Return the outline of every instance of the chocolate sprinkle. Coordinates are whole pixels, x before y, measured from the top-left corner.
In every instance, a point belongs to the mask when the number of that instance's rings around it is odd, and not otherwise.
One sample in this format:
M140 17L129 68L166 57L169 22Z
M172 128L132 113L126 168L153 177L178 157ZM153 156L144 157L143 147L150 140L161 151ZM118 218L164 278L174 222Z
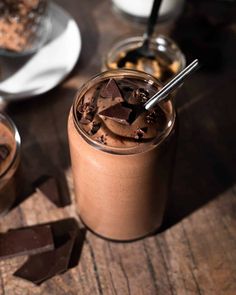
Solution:
M85 124L89 124L93 119L96 111L96 107L93 105L89 103L85 103L78 106L77 113L79 113L78 119L80 120L80 123Z
M149 129L146 127L142 128L138 128L135 132L135 134L134 138L138 140L142 138L147 131Z
M153 124L157 122L157 114L155 110L153 110L147 114L145 118L146 123L149 124Z
M1 144L0 147L0 163L4 161L9 155L10 153L10 149L7 145L3 144Z
M134 91L134 95L138 100L139 101L142 103L145 103L149 98L149 92L143 88L139 88Z
M101 123L99 122L93 122L92 124L92 128L90 132L92 135L96 134L99 129L100 129L101 125Z
M111 98L119 97L123 98L119 88L115 80L114 79L110 79L108 82L103 88L100 93L101 96L105 98L108 97L113 97Z
M103 135L101 135L101 136L97 138L97 141L101 143L106 145L106 137Z

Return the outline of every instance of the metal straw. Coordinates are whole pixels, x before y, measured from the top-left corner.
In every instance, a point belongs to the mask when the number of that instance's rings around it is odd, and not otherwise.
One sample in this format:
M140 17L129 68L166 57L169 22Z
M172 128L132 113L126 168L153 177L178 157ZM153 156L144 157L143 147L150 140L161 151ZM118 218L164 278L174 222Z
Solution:
M174 90L191 74L198 68L199 64L198 59L196 59L183 70L177 75L169 82L165 85L164 85L162 89L149 99L144 105L145 109L148 110L152 109L155 105L164 99L169 94Z

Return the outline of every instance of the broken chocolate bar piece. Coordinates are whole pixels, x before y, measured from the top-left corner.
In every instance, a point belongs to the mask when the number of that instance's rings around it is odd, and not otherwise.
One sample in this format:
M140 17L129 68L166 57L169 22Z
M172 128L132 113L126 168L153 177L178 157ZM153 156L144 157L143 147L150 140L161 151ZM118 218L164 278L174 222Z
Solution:
M12 230L0 235L0 259L4 259L22 255L30 255L40 253L54 249L54 243L51 228L49 225L41 225L31 228L25 228L16 230Z
M84 242L86 235L86 229L84 228L80 229L76 229L78 230L74 231L75 237L75 239L71 255L68 267L69 268L67 269L72 268L78 265L79 261L81 255Z
M100 93L101 96L105 98L108 97L113 97L111 98L120 97L122 98L122 95L118 86L115 80L114 79L110 79L108 82L103 88Z
M99 122L94 122L93 121L92 126L90 133L91 134L93 135L97 133L97 132L100 128L101 127L101 123Z
M107 118L122 124L128 125L129 123L130 114L132 113L132 109L126 106L121 103L118 103L100 112L99 115L105 118Z
M54 239L55 246L55 250L40 254L29 257L27 261L13 274L16 276L28 280L38 285L42 283L46 280L58 274L60 274L68 270L68 268L74 267L78 262L81 252L85 235L84 231L79 231L78 222L73 218L69 218L50 223Z
M17 270L14 274L14 276L20 277L24 279L28 280L38 285L57 274L59 274L67 270L72 250L74 243L74 239L71 238L66 242L62 245L53 251L48 252L31 256L28 259L23 265L22 267Z
M10 149L7 145L3 144L0 144L0 163L4 161L8 156L10 153Z
M61 203L59 191L57 182L55 178L45 176L40 179L39 183L36 184L36 191L42 194L47 198L53 203L57 206L61 206Z

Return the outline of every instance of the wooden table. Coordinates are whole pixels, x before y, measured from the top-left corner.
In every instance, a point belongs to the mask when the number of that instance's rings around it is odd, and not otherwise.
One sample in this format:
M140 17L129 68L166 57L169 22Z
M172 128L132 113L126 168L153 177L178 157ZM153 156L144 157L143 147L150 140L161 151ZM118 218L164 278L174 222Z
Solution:
M148 295L189 294L236 295L236 188L235 184L236 172L235 153L236 149L235 130L236 123L235 76L235 51L232 44L235 39L235 24L226 29L222 43L223 67L217 72L200 71L180 90L176 99L180 120L180 133L174 179L170 203L163 229L159 234L131 243L115 243L102 240L88 231L78 266L59 276L53 278L38 287L13 276L14 272L27 258L21 257L0 261L0 293L8 295L44 294L121 294ZM143 26L132 23L124 19L113 11L109 0L97 1L56 0L56 2L68 10L78 23L82 34L83 46L79 61L72 73L62 84L49 92L36 98L9 105L7 111L18 126L22 139L22 179L20 187L24 193L19 198L15 207L0 222L0 231L56 220L68 217L78 218L75 207L67 138L67 117L76 89L92 75L100 71L101 59L104 53L115 39L127 33L142 33ZM33 192L31 185L33 181L43 174L55 175L61 179L60 183L63 194L71 197L72 204L59 209L38 193ZM171 29L171 24L158 26L159 32L165 32Z

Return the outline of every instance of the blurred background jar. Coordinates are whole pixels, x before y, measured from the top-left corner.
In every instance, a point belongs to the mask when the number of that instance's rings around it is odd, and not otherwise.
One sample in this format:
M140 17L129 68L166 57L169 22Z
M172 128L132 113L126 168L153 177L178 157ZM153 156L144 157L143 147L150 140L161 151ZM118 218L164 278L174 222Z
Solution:
M47 41L49 35L50 29L50 20L48 12L48 8L49 4L47 0L1 0L0 5L0 55L12 55L14 56L34 53L36 51Z
M148 17L150 14L153 2L153 0L112 0L115 9L124 15L128 17L136 19L139 21L145 21ZM181 12L183 8L184 4L184 0L163 0L160 9L158 20L161 21L166 20L170 18L174 18L178 16Z
M152 75L159 80L164 83L168 81L172 78L184 68L186 64L185 56L184 55L176 43L171 39L163 35L159 35L152 38L150 44L150 49L154 56L154 58L141 57L133 62L125 58L128 52L135 49L140 47L143 43L143 36L133 36L117 41L113 44L111 48L108 52L104 57L102 66L102 70L108 70L124 68L127 69L132 69L142 71Z
M13 122L6 114L0 113L0 216L4 215L10 209L14 202L16 197L16 193L15 174L20 162L20 147L21 143L19 134L17 128Z

